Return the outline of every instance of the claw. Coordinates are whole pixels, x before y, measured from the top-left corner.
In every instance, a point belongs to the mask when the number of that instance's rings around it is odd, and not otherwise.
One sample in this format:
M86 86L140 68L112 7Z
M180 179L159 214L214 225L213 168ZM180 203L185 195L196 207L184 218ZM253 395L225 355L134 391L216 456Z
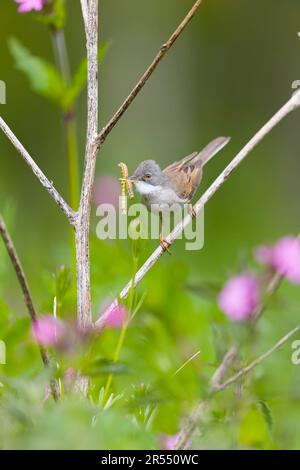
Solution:
M196 218L197 216L197 214L195 210L192 205L193 204L189 204L189 205L188 209L190 214L192 218Z
M164 239L162 234L160 234L159 239L160 245L165 253L166 250L171 256L171 253L169 249L169 248L171 244Z

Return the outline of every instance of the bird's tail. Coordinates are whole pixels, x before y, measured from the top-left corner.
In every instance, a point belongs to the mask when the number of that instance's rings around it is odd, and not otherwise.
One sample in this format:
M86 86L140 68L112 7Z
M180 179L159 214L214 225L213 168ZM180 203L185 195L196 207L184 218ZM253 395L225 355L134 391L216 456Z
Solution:
M193 160L195 163L204 165L210 160L229 142L230 138L231 137L218 137L213 140L197 154Z

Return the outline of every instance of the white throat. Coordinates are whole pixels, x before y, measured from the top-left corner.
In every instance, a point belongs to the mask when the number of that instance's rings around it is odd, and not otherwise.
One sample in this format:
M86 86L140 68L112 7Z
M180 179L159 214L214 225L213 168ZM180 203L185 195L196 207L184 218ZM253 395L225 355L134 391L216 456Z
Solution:
M149 195L157 192L161 190L163 188L160 186L154 186L146 182L140 181L135 183L135 186L138 192L142 195Z

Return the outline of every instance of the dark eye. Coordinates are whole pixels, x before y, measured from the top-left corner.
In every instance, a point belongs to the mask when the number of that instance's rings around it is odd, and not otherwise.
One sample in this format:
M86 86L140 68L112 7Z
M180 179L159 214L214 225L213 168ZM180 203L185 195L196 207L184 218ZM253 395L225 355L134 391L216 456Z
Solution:
M152 177L151 173L147 173L144 175L144 179L147 180L151 178Z

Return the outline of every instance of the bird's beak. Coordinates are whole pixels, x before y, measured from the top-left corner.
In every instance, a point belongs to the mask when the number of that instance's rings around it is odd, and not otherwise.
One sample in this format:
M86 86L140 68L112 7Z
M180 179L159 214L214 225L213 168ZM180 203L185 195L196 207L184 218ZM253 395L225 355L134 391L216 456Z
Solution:
M127 179L132 182L134 183L138 182L138 179L137 178L133 176L129 176Z

